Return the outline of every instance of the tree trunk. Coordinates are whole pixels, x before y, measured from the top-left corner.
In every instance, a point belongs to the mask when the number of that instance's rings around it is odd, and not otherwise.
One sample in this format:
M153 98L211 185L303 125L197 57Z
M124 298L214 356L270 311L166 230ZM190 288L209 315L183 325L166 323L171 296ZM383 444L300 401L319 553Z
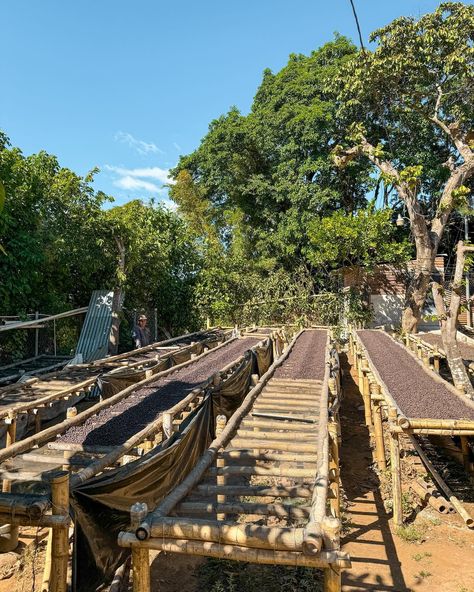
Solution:
M444 327L441 327L441 332L444 350L445 350L447 362L449 366L455 387L467 394L470 398L474 398L474 390L467 371L463 360L459 350L457 339L457 333L456 329L453 331L447 328L447 322Z
M423 249L422 255L418 254L415 264L414 276L407 289L405 305L402 316L402 331L405 333L416 333L421 320L423 308L425 304L431 280L431 275L434 265L435 253L433 249ZM420 249L416 248L419 254Z
M114 291L112 306L112 319L108 350L110 355L114 355L118 353L119 337L119 329L121 320L120 315L122 308L123 292L122 287L125 276L125 246L122 239L114 236L118 252L117 281L117 285Z
M461 301L462 283L466 252L470 252L474 251L474 247L464 246L464 242L458 241L457 250L456 265L451 290L451 296L449 309L447 309L443 295L443 287L438 283L433 281L433 296L438 315L442 339L448 365L450 369L454 384L458 389L463 391L470 399L474 398L474 389L460 353L457 340L457 322Z
M119 339L120 317L122 298L122 288L118 288L114 290L112 305L112 320L110 333L109 340L109 344L108 351L110 355L116 355L118 352Z

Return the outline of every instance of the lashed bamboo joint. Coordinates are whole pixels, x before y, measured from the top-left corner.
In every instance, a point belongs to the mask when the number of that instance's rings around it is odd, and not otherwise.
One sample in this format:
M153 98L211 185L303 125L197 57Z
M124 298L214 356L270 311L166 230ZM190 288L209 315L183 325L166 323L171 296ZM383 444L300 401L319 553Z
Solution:
M118 545L135 549L152 549L262 563L318 567L329 571L326 580L331 583L330 590L340 590L340 568L351 566L348 556L340 551L339 537L340 525L339 515L338 414L340 395L339 362L327 329L324 334L326 344L318 354L324 359L324 375L319 380L280 378L273 377L278 367L283 367L304 331L299 332L285 351L252 388L241 405L224 427L218 426L215 439L186 478L131 532L121 532ZM277 516L281 524L261 524L269 516ZM249 502L246 496L278 499ZM296 504L285 503L285 499L301 500ZM146 590L136 583L134 590ZM145 565L136 553L136 560ZM265 480L271 477L271 485Z

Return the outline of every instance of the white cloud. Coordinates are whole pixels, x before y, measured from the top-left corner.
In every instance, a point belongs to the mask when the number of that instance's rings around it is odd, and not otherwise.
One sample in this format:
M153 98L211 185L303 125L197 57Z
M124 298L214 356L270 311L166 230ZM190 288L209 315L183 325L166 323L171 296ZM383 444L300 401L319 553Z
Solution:
M182 149L180 145L178 143L174 142L173 143L174 148L178 151L181 151Z
M122 189L131 190L144 190L153 193L160 192L160 188L156 184L136 178L130 175L126 175L114 181L114 185Z
M115 134L115 140L120 142L125 143L130 147L142 155L146 155L150 153L159 153L164 154L164 152L157 147L153 142L146 142L142 140L135 138L132 134L125 132L120 131Z
M133 168L131 169L109 165L105 165L105 168L110 171L122 176L127 176L135 178L150 178L165 183L171 183L174 181L169 176L169 170L158 167Z

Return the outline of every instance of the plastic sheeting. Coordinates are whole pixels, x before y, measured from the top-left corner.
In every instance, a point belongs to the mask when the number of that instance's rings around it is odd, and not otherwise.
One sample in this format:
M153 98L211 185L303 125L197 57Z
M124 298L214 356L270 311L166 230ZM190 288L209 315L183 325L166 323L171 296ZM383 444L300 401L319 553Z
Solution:
M181 482L210 443L212 435L212 400L208 397L181 425L181 429L168 440L141 458L90 480L74 489L71 496L71 504L75 518L74 563L74 590L82 592L92 592L102 589L103 585L110 582L116 570L127 557L130 552L117 546L117 534L128 527L130 519L129 514L130 506L137 501L146 502L151 510L176 486Z
M273 348L270 340L266 340L264 345L246 353L243 359L228 378L224 380L180 426L180 430L159 446L141 458L123 466L100 475L75 488L71 493L71 504L74 514L75 524L74 567L73 590L77 592L97 592L109 584L116 570L128 558L129 550L118 547L117 538L119 531L129 528L129 507L136 502L145 502L152 511L160 501L185 478L214 438L214 416L223 413L229 418L240 405L250 389L252 373L262 375L272 363Z

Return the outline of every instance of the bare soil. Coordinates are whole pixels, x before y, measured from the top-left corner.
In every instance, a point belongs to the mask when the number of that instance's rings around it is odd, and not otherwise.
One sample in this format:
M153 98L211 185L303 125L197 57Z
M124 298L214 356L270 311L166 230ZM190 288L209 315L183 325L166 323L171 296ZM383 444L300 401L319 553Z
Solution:
M343 574L343 592L364 591L391 592L474 592L474 532L467 529L458 515L444 516L426 509L419 513L415 520L402 533L407 538L412 538L414 542L409 542L394 532L390 516L386 511L378 477L373 467L369 433L365 425L361 396L346 363L344 382L344 399L341 418L342 422L341 477L347 500L345 517L346 531L342 546L352 557L352 568Z

